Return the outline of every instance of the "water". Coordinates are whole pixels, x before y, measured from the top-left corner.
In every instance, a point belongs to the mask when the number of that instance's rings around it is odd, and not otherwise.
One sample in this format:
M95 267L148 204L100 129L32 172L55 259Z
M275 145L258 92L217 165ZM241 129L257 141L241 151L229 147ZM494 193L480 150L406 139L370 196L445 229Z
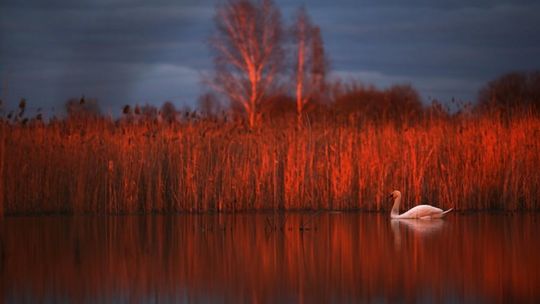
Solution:
M268 214L95 217L13 217L1 220L0 280L4 302L216 302L224 303L345 302L371 301L390 302L402 301L431 302L532 302L540 300L540 216L535 214L482 214L466 215L452 214L443 221L392 221L384 214L337 213L303 214L298 213L276 216Z

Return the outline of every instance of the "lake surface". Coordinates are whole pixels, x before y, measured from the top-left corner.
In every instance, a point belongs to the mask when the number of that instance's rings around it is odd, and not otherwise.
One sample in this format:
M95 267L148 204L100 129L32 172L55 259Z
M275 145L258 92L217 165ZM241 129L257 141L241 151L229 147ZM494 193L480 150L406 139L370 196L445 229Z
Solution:
M344 213L294 213L282 215L267 214L89 217L10 217L0 220L0 280L4 302L180 302L217 303L376 302L537 302L540 298L540 214L452 214L443 220L391 221L386 214Z

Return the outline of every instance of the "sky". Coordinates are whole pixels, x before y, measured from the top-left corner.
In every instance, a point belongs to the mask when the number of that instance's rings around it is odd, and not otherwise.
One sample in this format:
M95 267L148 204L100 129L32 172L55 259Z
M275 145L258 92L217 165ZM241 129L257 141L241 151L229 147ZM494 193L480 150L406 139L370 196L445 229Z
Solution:
M1 0L0 5L0 96L4 101L4 108L15 108L20 98L26 98L31 108L58 111L68 98L84 96L98 99L105 112L114 113L126 104L149 104L160 105L165 101L172 101L179 109L185 105L194 107L198 96L206 90L200 79L213 71L212 58L208 43L210 36L215 32L213 19L218 1L202 0ZM332 78L353 79L382 88L395 84L412 84L427 103L434 98L444 101L453 99L471 101L476 98L478 90L488 81L509 71L528 71L540 68L540 1L467 1L397 0L289 1L279 0L275 3L282 9L283 21L290 23L293 12L301 5L305 6L314 23L320 26L330 62Z

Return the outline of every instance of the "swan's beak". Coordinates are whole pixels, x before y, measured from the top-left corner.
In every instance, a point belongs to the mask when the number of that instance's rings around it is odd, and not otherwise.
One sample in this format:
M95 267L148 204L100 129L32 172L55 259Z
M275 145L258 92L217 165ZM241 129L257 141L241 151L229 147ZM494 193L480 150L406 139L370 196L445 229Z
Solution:
M386 198L389 199L393 198L393 194L392 193Z

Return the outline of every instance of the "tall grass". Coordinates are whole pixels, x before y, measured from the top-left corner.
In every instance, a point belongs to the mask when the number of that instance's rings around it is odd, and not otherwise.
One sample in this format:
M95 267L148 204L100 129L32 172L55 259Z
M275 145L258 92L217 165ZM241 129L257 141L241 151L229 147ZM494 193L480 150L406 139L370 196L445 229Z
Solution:
M427 118L413 123L367 122L360 124L326 120L301 128L294 123L264 124L259 129L249 130L238 123L207 119L170 123L159 123L149 120L116 122L101 118L15 124L0 123L0 209L6 214L49 213L89 213L110 214L191 211L290 210L295 209L388 210L391 204L384 198L391 190L400 189L405 195L405 209L417 203L431 203L443 208L453 207L458 210L499 209L505 210L538 209L540 193L540 117L523 115L507 118L483 115L446 118Z

